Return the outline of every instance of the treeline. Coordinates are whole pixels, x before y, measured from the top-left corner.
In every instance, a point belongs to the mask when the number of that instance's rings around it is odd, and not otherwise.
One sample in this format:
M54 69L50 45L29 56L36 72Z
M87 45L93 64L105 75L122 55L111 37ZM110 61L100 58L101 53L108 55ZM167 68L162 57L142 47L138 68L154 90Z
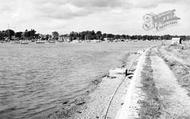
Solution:
M35 30L34 29L28 30L23 31L25 32L18 31L20 32L15 32L15 31L11 29L7 29L7 30L0 31L0 40L11 40L20 39L18 40L24 39L31 40L32 39L39 38L40 34L37 34Z
M131 35L121 34L123 35L117 34L113 34L103 33L100 31L95 32L94 30L90 31L76 32L72 32L69 34L65 34L65 36L69 36L71 40L95 40L93 39L104 40L106 37L109 40L118 40L116 39L125 40L127 39L132 40L170 40L174 37L179 37L183 39L187 39L188 36L180 35L181 36L175 35L164 35L160 36L156 35Z
M0 40L10 41L11 40L34 40L38 39L45 40L58 40L60 37L65 38L69 38L70 41L75 40L110 40L108 41L119 40L123 41L128 40L169 40L173 38L174 37L179 37L183 39L187 39L190 37L188 36L180 36L174 35L176 36L170 35L164 35L160 36L156 35L134 35L118 34L102 33L101 31L97 31L95 32L94 30L90 31L74 32L72 32L68 34L58 35L60 34L56 31L52 32L52 34L42 34L35 32L37 31L33 29L29 30L26 30L22 32L21 31L17 32L11 29L6 30L0 31Z
M44 34L46 35L38 33L37 34L36 30L33 29L29 30L26 29L26 30L22 32L23 31L15 32L15 31L11 29L7 29L7 30L0 31L0 38L1 42L3 39L3 41L18 40L38 40L36 39L46 40L53 39L58 40L59 34L59 33L55 31L51 33L53 34L49 35L51 34Z

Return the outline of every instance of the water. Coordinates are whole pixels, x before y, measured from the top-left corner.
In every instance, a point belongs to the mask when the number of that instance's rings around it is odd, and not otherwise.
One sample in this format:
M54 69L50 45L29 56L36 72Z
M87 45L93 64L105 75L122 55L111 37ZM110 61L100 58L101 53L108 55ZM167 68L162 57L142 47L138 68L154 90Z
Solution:
M0 118L3 119L22 119L20 118L29 119L46 111L50 111L57 108L57 106L61 103L66 99L71 99L76 97L84 93L84 91L88 89L90 84L94 80L99 76L104 74L111 68L121 65L121 61L126 52L132 51L149 46L147 42L143 46L138 43L134 43L130 44L126 43L112 43L84 44L43 44L31 44L27 45L13 44L8 44L0 44Z

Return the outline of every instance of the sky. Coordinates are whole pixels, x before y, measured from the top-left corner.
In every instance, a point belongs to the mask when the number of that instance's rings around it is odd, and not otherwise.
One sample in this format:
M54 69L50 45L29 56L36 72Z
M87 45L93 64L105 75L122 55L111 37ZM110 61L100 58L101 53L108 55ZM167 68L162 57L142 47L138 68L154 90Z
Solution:
M128 35L137 34L160 35L164 34L183 35L190 35L190 9L189 11L190 0L0 0L0 30L4 30L8 28L13 29L16 31L23 31L26 29L34 29L40 33L50 34L54 31L58 31L61 35L73 31L80 31L91 30L100 31L108 33L121 34L130 34ZM150 13L158 14L175 8L175 15L180 18L177 24L169 26L164 29L160 31L152 30L146 31L142 28L144 21L143 16Z

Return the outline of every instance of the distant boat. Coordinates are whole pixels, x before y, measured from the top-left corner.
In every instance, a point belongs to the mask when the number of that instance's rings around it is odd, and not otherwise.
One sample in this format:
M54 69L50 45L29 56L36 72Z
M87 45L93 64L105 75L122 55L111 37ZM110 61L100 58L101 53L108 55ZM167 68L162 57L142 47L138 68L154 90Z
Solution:
M55 40L50 40L47 42L51 43L55 43Z
M65 42L62 40L57 40L57 42Z
M78 40L74 40L70 43L80 43L80 41Z
M20 41L15 41L12 43L19 44L22 42Z
M39 40L38 41L37 39L36 44L45 44L45 41Z
M23 40L25 41L20 41L20 44L29 44L29 41L27 40Z

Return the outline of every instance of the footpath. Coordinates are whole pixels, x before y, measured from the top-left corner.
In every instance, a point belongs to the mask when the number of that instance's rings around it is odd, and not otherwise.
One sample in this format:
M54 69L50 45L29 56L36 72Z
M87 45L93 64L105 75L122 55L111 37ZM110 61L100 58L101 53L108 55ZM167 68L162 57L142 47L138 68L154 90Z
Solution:
M164 50L159 50L157 46L152 48L148 49L142 54L138 60L138 63L132 79L129 83L126 94L124 97L124 103L117 113L116 118L114 119L190 119L190 96L188 91L180 82L181 77L170 67L176 65L174 64L170 65L170 64L167 58L171 58L171 54L167 56ZM182 63L183 60L175 57L172 59L177 61L175 62ZM179 70L184 70L179 67L178 71ZM190 69L185 69L188 70Z

